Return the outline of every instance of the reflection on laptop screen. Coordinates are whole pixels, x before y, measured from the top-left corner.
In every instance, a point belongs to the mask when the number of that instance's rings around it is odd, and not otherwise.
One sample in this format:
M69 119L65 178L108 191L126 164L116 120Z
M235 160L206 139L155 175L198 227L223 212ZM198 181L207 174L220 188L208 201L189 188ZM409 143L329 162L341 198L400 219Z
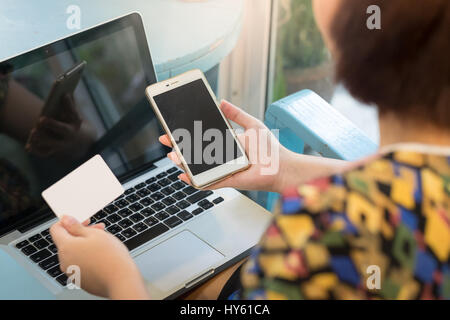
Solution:
M43 208L43 201L39 193L96 153L100 153L118 177L149 164L165 155L166 151L160 146L158 139L161 129L144 95L145 87L156 81L142 27L123 18L12 59L0 64L0 228L14 220ZM55 104L52 112L43 113L44 106L49 103L49 97L56 80L84 60L86 64L73 95L65 93Z

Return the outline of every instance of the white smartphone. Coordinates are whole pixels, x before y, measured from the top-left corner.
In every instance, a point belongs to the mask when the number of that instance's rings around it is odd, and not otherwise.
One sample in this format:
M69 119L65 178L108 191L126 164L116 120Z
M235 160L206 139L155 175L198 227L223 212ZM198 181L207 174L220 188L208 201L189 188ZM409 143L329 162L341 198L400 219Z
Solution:
M160 82L146 88L146 95L152 107L162 126L168 135L179 158L194 187L201 189L217 182L237 172L247 169L250 165L245 151L239 142L233 129L221 111L218 102L203 73L199 70L193 70L168 80Z

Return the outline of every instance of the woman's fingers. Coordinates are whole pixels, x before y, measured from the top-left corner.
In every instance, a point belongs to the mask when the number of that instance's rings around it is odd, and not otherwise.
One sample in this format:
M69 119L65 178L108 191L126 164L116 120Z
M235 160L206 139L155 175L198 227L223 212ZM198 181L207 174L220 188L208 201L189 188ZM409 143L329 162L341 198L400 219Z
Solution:
M166 146L171 148L173 147L171 142L170 139L167 134L160 136L159 139L160 143L161 143Z
M99 224L94 224L88 227L95 229L104 230L105 228L105 224L103 223L97 223Z
M62 243L72 238L72 236L66 229L62 224L60 220L58 222L51 226L50 231L51 236L57 247Z
M179 175L178 178L187 184L192 185L192 184L187 174L185 173L183 173Z
M71 235L79 237L81 236L85 236L88 229L88 228L83 225L76 220L75 218L68 216L63 216L61 220L62 225Z
M176 153L177 152L171 152L167 154L167 157L172 161L178 166L181 168L182 168L180 159Z

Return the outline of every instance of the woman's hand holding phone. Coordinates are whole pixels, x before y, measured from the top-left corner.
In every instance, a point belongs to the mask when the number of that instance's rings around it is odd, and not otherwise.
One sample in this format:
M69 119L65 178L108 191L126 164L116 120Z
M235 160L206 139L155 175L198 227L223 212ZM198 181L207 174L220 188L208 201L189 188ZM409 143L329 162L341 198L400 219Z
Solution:
M259 120L250 115L228 102L222 101L220 108L227 119L238 124L244 129L244 133L237 136L245 150L250 162L250 167L246 170L238 172L219 182L206 188L207 189L218 189L228 187L237 188L243 190L261 190L277 192L281 192L283 187L281 185L283 179L280 177L281 171L278 174L266 175L261 174L263 169L271 164L262 164L258 157L260 149L269 150L274 147L279 148L279 155L280 163L289 156L290 151L284 148L266 126ZM161 143L169 147L173 147L169 138L166 134L159 138ZM171 160L181 167L180 160L175 152L172 152L167 155ZM248 137L256 132L257 136L257 143L252 146ZM180 179L186 183L191 184L188 174L184 173L180 175ZM268 135L268 138L260 138L264 135Z

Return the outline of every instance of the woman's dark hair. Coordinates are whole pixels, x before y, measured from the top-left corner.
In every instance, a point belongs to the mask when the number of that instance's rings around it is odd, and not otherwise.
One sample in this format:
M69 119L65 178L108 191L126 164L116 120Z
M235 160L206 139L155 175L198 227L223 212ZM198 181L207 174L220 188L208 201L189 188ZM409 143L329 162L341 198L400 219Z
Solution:
M381 113L391 112L403 118L423 119L436 125L446 127L450 127L450 0L342 0L332 25L331 35L336 47L336 78L344 84L355 97L366 103L375 104L379 107ZM381 30L367 28L367 20L371 15L366 12L370 5L377 5L381 10Z

